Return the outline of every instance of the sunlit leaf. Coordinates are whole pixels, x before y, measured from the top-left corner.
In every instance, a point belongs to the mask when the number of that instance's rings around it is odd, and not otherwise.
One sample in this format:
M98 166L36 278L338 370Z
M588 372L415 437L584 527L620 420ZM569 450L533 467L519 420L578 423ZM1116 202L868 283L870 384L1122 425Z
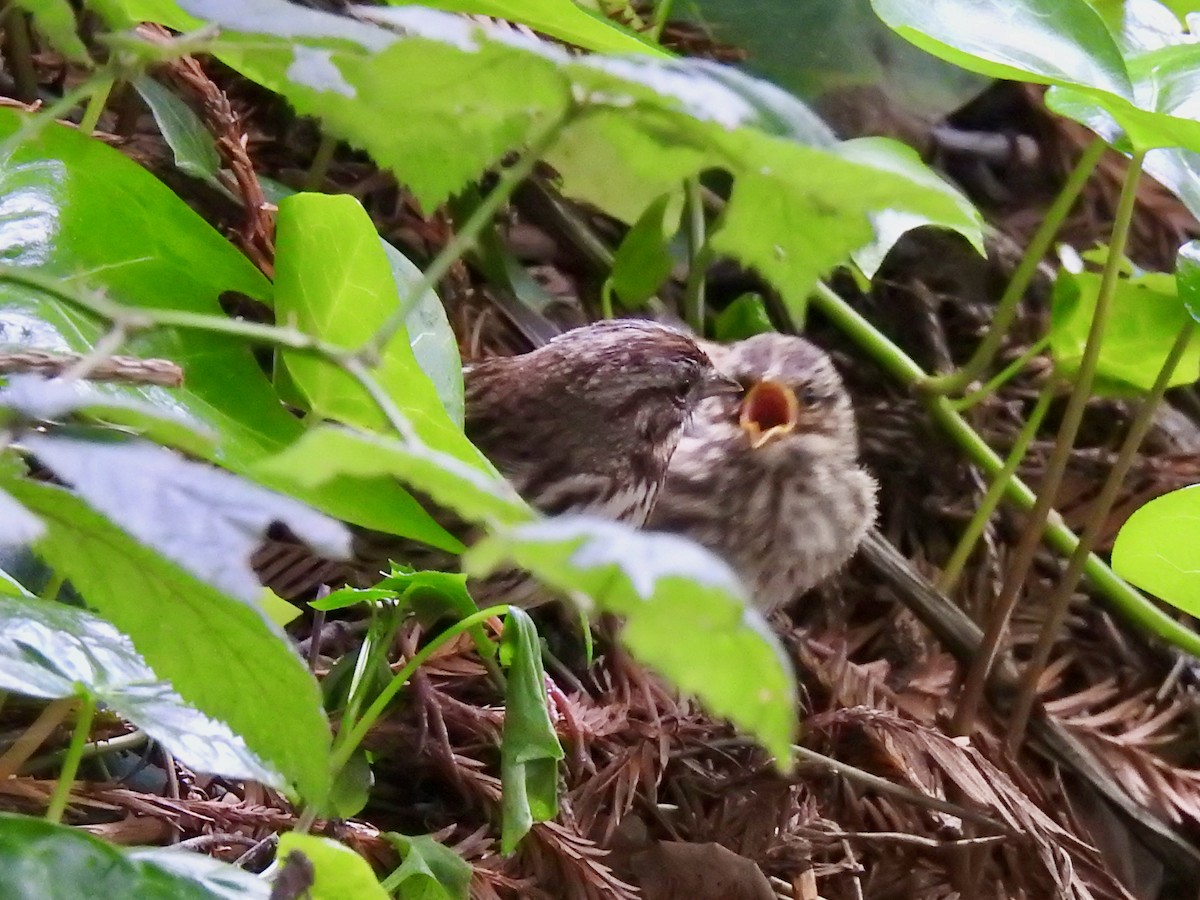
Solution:
M1114 545L1112 560L1114 569L1126 579L1191 615L1200 615L1200 514L1200 485L1194 485L1160 496L1136 510L1121 528Z
M795 730L795 680L782 647L762 617L748 603L745 590L727 565L697 545L678 536L643 532L615 523L578 516L562 516L502 530L473 547L463 559L469 573L480 575L493 571L510 559L552 586L585 594L601 609L627 617L621 637L637 657L674 682L683 691L697 695L713 714L724 716L765 745L783 768L789 766L789 746Z
M349 847L327 838L290 831L280 835L277 857L282 860L294 851L300 851L312 863L315 873L315 882L311 889L312 900L347 900L352 897L367 900L388 900L388 895L380 886L369 864Z
M1176 272L1176 281L1179 298L1192 318L1200 322L1200 241L1191 241L1180 247L1177 255Z

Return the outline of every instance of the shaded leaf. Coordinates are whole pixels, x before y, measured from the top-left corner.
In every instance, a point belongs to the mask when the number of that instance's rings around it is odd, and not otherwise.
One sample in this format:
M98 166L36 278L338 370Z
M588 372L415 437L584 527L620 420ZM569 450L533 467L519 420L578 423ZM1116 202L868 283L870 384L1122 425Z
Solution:
M196 771L238 779L250 779L280 788L285 785L280 776L262 763L228 727L188 706L169 684L158 679L127 638L106 621L82 609L51 602L18 600L0 596L0 689L49 700L77 696L84 690L159 742L183 764Z
M10 478L4 488L45 521L47 532L34 548L57 572L70 579L89 604L128 637L159 678L165 678L184 699L205 714L226 723L260 759L287 779L289 787L310 800L323 797L327 788L330 735L321 707L318 686L283 634L248 605L225 596L132 539L63 489Z
M669 245L672 236L678 231L681 208L681 197L677 194L665 194L649 205L639 219L623 238L615 253L611 274L611 286L623 303L630 307L640 306L654 294L669 275L674 264Z
M385 832L381 835L400 852L403 861L401 866L387 877L384 882L392 892L399 888L399 900L468 900L472 868L462 857L429 835L411 837L394 832Z
M5 897L13 900L91 897L128 897L182 900L212 900L213 896L266 898L269 890L252 876L232 866L190 853L197 860L184 867L160 865L156 854L145 857L123 851L83 830L7 813L0 813L0 883L4 884ZM210 889L222 884L229 886L229 892L215 892ZM235 886L242 894L232 893Z
M370 866L362 857L346 846L330 839L291 831L280 835L277 859L283 859L296 850L303 853L313 865L316 879L311 890L312 900L346 900L351 897L366 900L388 900L388 895L380 886Z
M145 442L76 439L53 433L24 435L20 444L57 475L72 485L87 503L143 543L229 595L254 603L259 598L261 586L249 560L273 523L280 522L319 553L334 560L350 557L350 533L343 525L288 498L204 464L187 461L168 450Z
M721 342L730 342L750 337L756 334L775 330L767 313L763 297L756 293L747 293L739 296L719 313L715 324L714 337Z
M553 819L558 813L558 762L563 759L564 753L549 717L544 673L541 660L541 647L536 627L526 612L516 607L509 607L501 645L501 657L507 666L504 725L501 745L502 823L502 853L511 854L534 823Z
M16 0L15 5L24 9L31 14L36 28L45 35L56 49L73 62L90 65L90 58L86 47L78 35L75 14L68 0Z
M505 529L483 540L465 554L464 565L471 574L486 575L510 559L553 587L585 593L603 610L627 617L621 637L639 659L658 671L684 691L696 695L713 714L724 716L765 745L783 767L789 766L789 747L795 728L795 679L781 645L759 613L749 606L744 588L726 564L694 543L674 535L642 532L620 524L575 516L562 516Z
M199 884L209 892L209 896L221 900L267 900L270 896L270 883L237 866L225 863L203 854L169 847L133 847L124 851L127 858L149 864Z
M212 137L198 117L187 104L174 93L148 76L141 76L133 80L132 84L149 107L164 138L172 150L176 166L187 174L214 184L218 184L216 177L220 169L220 160Z

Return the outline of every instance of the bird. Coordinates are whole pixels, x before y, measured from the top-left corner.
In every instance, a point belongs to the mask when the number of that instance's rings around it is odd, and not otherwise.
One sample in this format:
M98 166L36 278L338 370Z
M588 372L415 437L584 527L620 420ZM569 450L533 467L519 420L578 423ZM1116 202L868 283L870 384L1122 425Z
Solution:
M465 433L530 505L545 515L582 512L640 527L647 520L666 474L668 463L686 424L698 405L710 397L740 393L740 385L718 371L693 337L680 330L648 320L615 318L568 330L528 353L482 360L464 368ZM380 580L389 560L424 569L455 570L452 555L393 536L359 530L356 535L356 558L346 563L320 559L292 540L268 540L251 560L262 582L286 600L311 596L320 584L368 586ZM483 585L490 599L529 606L545 601L547 595L529 578L510 570L498 573ZM447 509L431 510L442 526L469 545L480 532Z
M877 482L859 463L856 423L850 398L828 354L800 336L764 333L727 346L703 344L716 365L745 388L741 396L715 396L702 401L671 458L665 481L647 527L688 536L725 560L739 575L757 609L770 614L838 571L851 557L875 519Z

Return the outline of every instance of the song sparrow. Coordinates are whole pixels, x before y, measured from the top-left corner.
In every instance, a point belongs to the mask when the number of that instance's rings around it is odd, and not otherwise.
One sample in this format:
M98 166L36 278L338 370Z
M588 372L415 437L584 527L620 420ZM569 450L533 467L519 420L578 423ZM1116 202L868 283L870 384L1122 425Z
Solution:
M853 553L876 516L876 482L858 463L857 431L849 397L829 357L810 342L793 336L763 333L727 348L705 346L716 365L747 389L743 397L714 397L702 402L673 456L648 527L687 535L724 558L742 577L757 607L771 612L837 571Z
M647 320L608 320L568 331L525 355L490 358L465 368L466 433L530 504L544 513L585 512L641 526L652 508L683 427L699 403L712 395L740 393L740 386L717 371L695 340L683 333ZM348 565L318 559L297 545L274 541L261 548L253 561L263 583L288 599L308 595L321 583L373 584L389 559L421 568L453 568L454 558L391 536L360 533L356 548L362 557ZM503 573L490 583L492 599L529 604L540 598L530 580ZM475 533L448 510L435 511L443 525L469 543Z

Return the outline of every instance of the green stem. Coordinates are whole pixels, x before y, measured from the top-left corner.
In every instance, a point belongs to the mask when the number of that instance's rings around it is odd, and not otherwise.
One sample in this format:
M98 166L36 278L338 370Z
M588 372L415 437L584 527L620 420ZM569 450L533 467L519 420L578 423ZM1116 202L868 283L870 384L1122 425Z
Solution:
M936 582L937 590L949 595L954 588L989 520L1005 493L1009 482L1024 458L1029 445L1037 433L1055 395L1057 385L1053 378L1043 387L1036 404L1022 428L1001 470L993 479L979 505L964 529L959 541Z
M45 819L53 823L60 823L65 810L70 791L74 783L96 708L95 698L89 694L81 699L81 704L76 720L72 738L46 812Z
M32 43L29 24L29 18L14 0L8 0L4 8L5 51L13 71L16 99L28 104L36 102L38 98L38 87L37 74L33 59Z
M1154 415L1178 364L1193 337L1195 323L1189 319L1176 338L1150 390L1145 397L1118 452L1117 457L1096 499L1088 511L1087 522L1076 548L1047 605L1048 615L1042 626L1032 657L1023 674L1018 695L1008 725L1006 741L1012 751L1020 747L1037 692L1037 687L1065 618L1070 600L1082 575L1087 558L1098 542L1112 508L1118 497L1144 438L1152 424Z
M545 155L574 115L569 113L562 118L551 122L537 134L514 164L502 170L493 189L481 200L467 220L456 232L425 270L420 280L408 290L408 297L421 297L439 283L457 261L469 250L479 234L492 222L497 212L517 188L532 172L540 158ZM369 359L377 358L395 335L405 324L407 313L411 304L401 301L394 312L363 347L360 353Z
M965 411L996 393L1002 386L1014 377L1049 346L1052 337L1048 334L1042 337L999 373L978 389L960 398L951 401L954 408L960 411Z
M414 672L442 646L468 630L494 616L502 615L508 610L508 605L497 605L480 611L457 622L440 634L414 655L379 694L357 723L353 726L348 737L339 741L331 757L331 769L336 773L340 771L371 728Z
M708 258L705 214L698 176L687 179L685 188L688 223L689 273L685 289L684 306L684 319L696 335L704 335L706 296L706 282Z
M324 182L338 145L338 140L329 134L322 133L319 144L305 179L304 186L305 191L316 191L320 189Z
M91 95L79 126L80 132L86 135L91 135L95 132L99 119L105 108L116 81L113 76L109 75L99 82L96 89Z
M1165 642L1193 656L1200 656L1200 635L1174 620L1113 572L1105 562L1093 554L1087 561L1083 572L1096 591L1131 623L1157 636ZM818 284L812 300L828 319L861 347L889 374L902 384L911 386L920 382L925 374L918 365L842 298L823 284ZM997 477L1004 467L1003 461L943 396L926 399L926 407L934 420L954 443L989 477ZM1056 513L1052 513L1045 528L1045 538L1050 547L1064 556L1070 556L1078 545L1078 539ZM1020 511L1028 511L1035 505L1036 495L1020 478L1013 477L1006 483L1005 499Z
M662 32L670 16L673 5L673 0L659 0L655 8L653 21L649 33L655 42L661 43L661 38Z
M1085 150L1033 236L997 305L993 319L983 339L973 355L957 372L928 378L921 387L934 395L945 395L963 391L990 365L1015 317L1019 304L1052 242L1106 148L1107 144L1097 137Z
M1039 485L1039 493L1018 543L995 605L989 618L980 650L968 672L952 723L954 733L964 735L973 730L978 708L983 698L987 678L1007 631L1011 616L1032 564L1072 451L1087 402L1090 398L1103 338L1117 285L1132 218L1144 153L1136 153L1130 161L1115 215L1112 235L1089 332L1077 373L1044 475Z

